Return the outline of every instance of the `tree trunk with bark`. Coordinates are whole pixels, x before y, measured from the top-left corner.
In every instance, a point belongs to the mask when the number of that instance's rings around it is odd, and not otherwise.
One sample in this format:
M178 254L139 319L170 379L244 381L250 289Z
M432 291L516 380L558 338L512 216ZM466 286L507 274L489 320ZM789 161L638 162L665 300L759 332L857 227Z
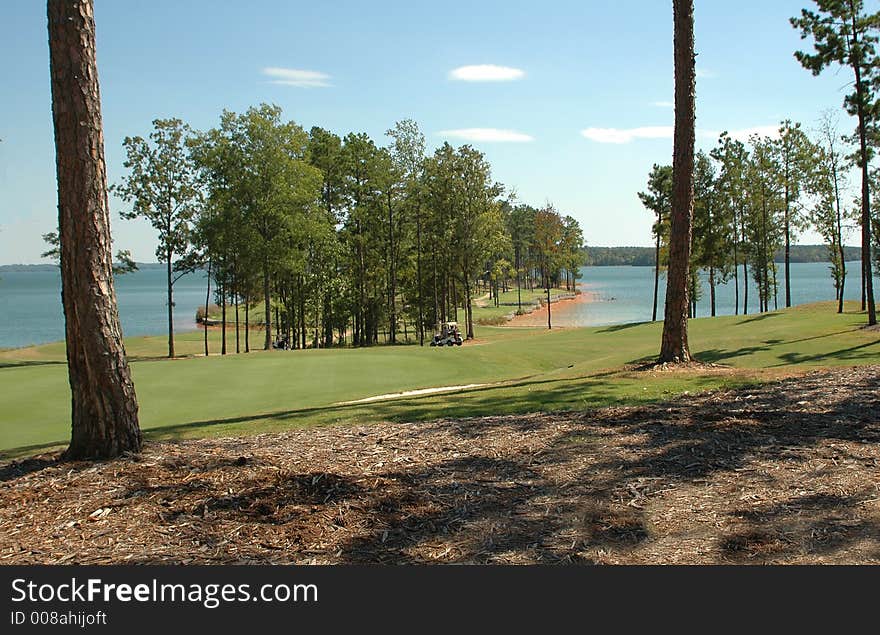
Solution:
M785 298L785 305L787 308L791 307L791 289L790 260L790 253L791 241L790 236L791 230L790 226L791 222L790 213L790 195L788 185L786 185L785 198L784 231L785 236L784 271L786 289Z
M168 358L175 358L173 318L173 309L174 305L173 296L173 273L172 256L169 251L166 261L166 276L167 298L168 341Z
M552 330L551 311L551 300L549 279L548 277L547 289L546 287L547 295L547 301L548 317L547 315L548 321L548 330Z
M655 270L654 283L653 302L652 321L656 321L657 319L658 296L659 286L659 276L660 254L660 232L659 228L660 218L658 214L658 231L656 239L655 252Z
M269 267L268 260L264 259L263 266L263 287L264 309L265 329L264 350L271 350L272 346L272 330L271 307L270 285L269 274Z
M236 354L240 354L240 325L239 302L239 297L237 288L237 284L234 279L233 288L233 295L235 315L235 340Z
M675 113L673 172L673 192L670 237L670 248L664 325L659 359L660 363L671 362L688 362L691 358L688 343L688 279L691 243L691 226L693 207L694 185L695 103L695 76L693 0L673 0L674 22Z
M736 217L735 216L733 225L734 227L733 252L733 271L735 286L735 315L739 315L739 288L738 265L738 240L737 236L738 226Z
M464 282L465 288L465 295L466 309L465 313L467 332L467 339L471 340L475 338L474 331L472 309L471 287L466 278Z
M210 299L211 275L212 262L209 258L208 264L205 307L203 320L204 334L204 353L207 358L209 355L208 332L208 319Z
M227 327L226 298L226 282L225 276L220 286L221 314L221 355L225 356L227 353L227 344L226 333Z
M714 267L710 267L709 274L710 298L710 313L711 317L716 317L716 287L715 274Z
M110 458L141 449L142 437L138 422L138 405L123 343L112 273L112 259L100 95L95 52L95 24L91 0L48 0L48 19L53 119L55 134L59 211L60 258L67 358L72 400L72 439L64 457L69 459Z
M857 107L859 142L859 152L862 181L861 214L862 246L862 275L863 279L862 302L862 310L868 310L868 326L877 324L875 302L873 290L873 279L871 257L871 225L870 190L867 139L867 126L864 100L865 90L861 73L861 58L854 65L855 80L857 95ZM856 26L856 11L851 11L853 41L850 48L854 50L860 46L857 36L858 30Z

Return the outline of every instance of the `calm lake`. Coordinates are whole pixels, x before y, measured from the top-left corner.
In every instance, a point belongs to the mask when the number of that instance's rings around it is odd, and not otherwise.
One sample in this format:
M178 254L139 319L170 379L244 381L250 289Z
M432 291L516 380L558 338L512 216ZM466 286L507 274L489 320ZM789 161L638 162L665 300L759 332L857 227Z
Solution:
M64 326L61 299L61 274L57 271L0 272L0 315L3 319L0 325L0 349L64 340ZM159 268L146 268L130 274L116 277L115 282L123 331L126 336L155 335L167 332L165 272ZM205 274L197 273L182 277L175 285L175 330L195 330L195 313L198 306L205 304Z
M583 289L597 294L597 302L571 304L565 312L560 311L558 322L560 326L599 326L622 323L650 321L652 312L654 274L653 267L583 267ZM828 263L791 263L792 304L796 305L835 299L835 294ZM732 278L728 283L716 286L716 314L732 316L735 312L735 286ZM847 268L845 299L861 300L860 262L849 262ZM711 315L707 276L703 275L703 298L698 301L697 318ZM748 293L749 313L756 313L758 305L757 286L750 280ZM785 306L784 266L780 264L777 275L779 288L778 299L780 309ZM661 273L659 289L658 318L662 319L665 294L665 278ZM742 271L740 266L740 314L742 310L743 292ZM772 298L769 307L775 307Z
M56 271L0 272L0 349L63 340L64 332L60 295L60 274ZM585 289L596 294L596 302L574 304L554 318L554 323L563 326L595 326L651 320L654 269L647 267L617 267L584 267L582 283ZM116 284L123 330L127 336L164 334L166 328L164 271L150 268L116 278ZM792 267L792 298L794 305L834 299L834 290L827 263L794 263ZM175 328L179 331L195 329L195 310L205 301L205 276L201 272L184 277L175 284ZM717 308L720 315L734 314L734 286L732 281L718 288ZM848 263L846 298L860 300L860 276L858 262ZM698 305L698 317L709 314L708 287ZM753 283L749 291L751 313L757 308L757 293ZM784 305L783 267L779 267L780 306ZM665 293L664 281L661 276L659 316L662 316L662 299Z

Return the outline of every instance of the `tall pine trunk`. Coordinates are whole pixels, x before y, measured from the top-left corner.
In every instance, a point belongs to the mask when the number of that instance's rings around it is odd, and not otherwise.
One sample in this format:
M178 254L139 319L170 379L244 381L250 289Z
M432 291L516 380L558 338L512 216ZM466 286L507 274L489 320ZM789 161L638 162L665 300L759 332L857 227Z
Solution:
M547 297L547 304L548 316L547 314L548 322L548 330L552 330L551 311L551 302L550 285L549 276L547 276L547 283L546 287Z
M871 233L870 190L868 173L866 136L861 104L859 107L860 149L862 160L862 196L861 215L862 237L862 309L868 311L868 326L877 325L875 301L873 289L873 277L871 257Z
M790 200L789 202L790 195L788 185L786 185L785 200L785 211L784 222L785 244L784 262L785 272L784 271L786 289L785 296L785 307L791 307L791 286L790 263Z
M220 287L221 311L221 355L227 355L227 331L226 292L226 281L224 277Z
M207 278L205 307L203 324L204 330L204 353L206 357L209 355L208 336L208 316L210 299L211 275L212 262L209 258L208 265Z
M236 354L240 354L240 325L239 302L239 297L237 288L234 288L233 291L234 306L235 312L235 340ZM234 283L234 286L237 287L237 283Z
M870 187L867 143L866 116L864 106L865 89L861 75L861 69L862 59L857 59L854 65L855 82L857 94L857 104L860 162L862 180L861 215L862 243L862 267L863 285L862 309L868 311L868 326L877 324L875 302L873 288L873 279L871 257L871 228ZM857 41L856 12L851 12L853 43L852 50L858 49L862 44Z
M716 317L716 289L715 272L714 267L710 267L709 275L710 297L710 313L711 317Z
M264 259L263 268L263 291L264 307L265 331L264 350L271 350L272 346L272 325L271 312L270 291L269 268L268 261Z
M518 247L515 254L516 268L517 296L518 314L522 314L522 308L521 289L522 283L521 279L522 275L522 261L520 249Z
M734 220L734 228L733 253L734 257L733 262L733 271L735 286L735 315L739 315L739 287L738 264L738 240L736 234L737 221L735 217Z
M844 296L846 277L846 268L845 251L843 243L842 230L842 215L838 196L837 209L837 235L840 264L840 280L838 306L838 313L842 315L844 308ZM835 182L835 189L837 187Z
M172 255L169 250L166 260L166 277L167 299L168 340L168 358L175 358L174 339L173 316L173 309L174 305L173 298L173 282Z
M138 422L138 406L123 343L112 273L111 241L100 98L95 49L95 27L92 0L49 0L47 9L51 76L52 108L55 133L62 291L69 379L71 390L72 438L65 455L68 459L109 458L141 450L142 437Z
M387 203L389 228L388 232L389 244L388 260L389 272L389 331L391 344L396 344L397 319L396 308L396 285L397 279L395 247L394 243L393 214L393 208L391 200L391 191L389 190Z
M660 248L660 217L658 214L658 227L655 250L655 272L654 281L653 302L652 321L657 321L657 315L659 283Z
M475 339L472 312L472 306L471 289L469 281L465 278L464 284L465 286L466 316L467 330L467 339Z
M693 0L673 0L674 28L675 108L674 148L673 165L673 192L670 237L670 247L664 324L659 362L688 362L691 358L688 342L688 274L690 257L694 187L695 102L695 76Z

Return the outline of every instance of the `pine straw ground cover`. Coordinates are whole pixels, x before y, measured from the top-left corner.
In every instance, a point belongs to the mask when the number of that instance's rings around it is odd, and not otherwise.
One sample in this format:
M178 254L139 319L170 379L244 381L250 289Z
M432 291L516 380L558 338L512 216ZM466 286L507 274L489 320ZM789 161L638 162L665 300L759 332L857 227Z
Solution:
M880 426L877 415L880 367L821 372L738 391L687 396L662 404L573 413L493 417L423 423L325 427L253 437L148 444L141 457L98 464L57 463L49 456L6 465L0 471L0 563L880 563Z

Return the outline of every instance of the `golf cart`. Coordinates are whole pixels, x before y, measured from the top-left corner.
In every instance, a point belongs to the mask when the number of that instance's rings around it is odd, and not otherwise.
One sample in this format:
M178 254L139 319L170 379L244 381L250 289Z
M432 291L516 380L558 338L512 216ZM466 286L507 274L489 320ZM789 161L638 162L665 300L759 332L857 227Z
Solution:
M462 346L463 340L460 331L456 322L445 322L441 325L439 333L436 333L430 343L430 346L451 346L455 345Z

